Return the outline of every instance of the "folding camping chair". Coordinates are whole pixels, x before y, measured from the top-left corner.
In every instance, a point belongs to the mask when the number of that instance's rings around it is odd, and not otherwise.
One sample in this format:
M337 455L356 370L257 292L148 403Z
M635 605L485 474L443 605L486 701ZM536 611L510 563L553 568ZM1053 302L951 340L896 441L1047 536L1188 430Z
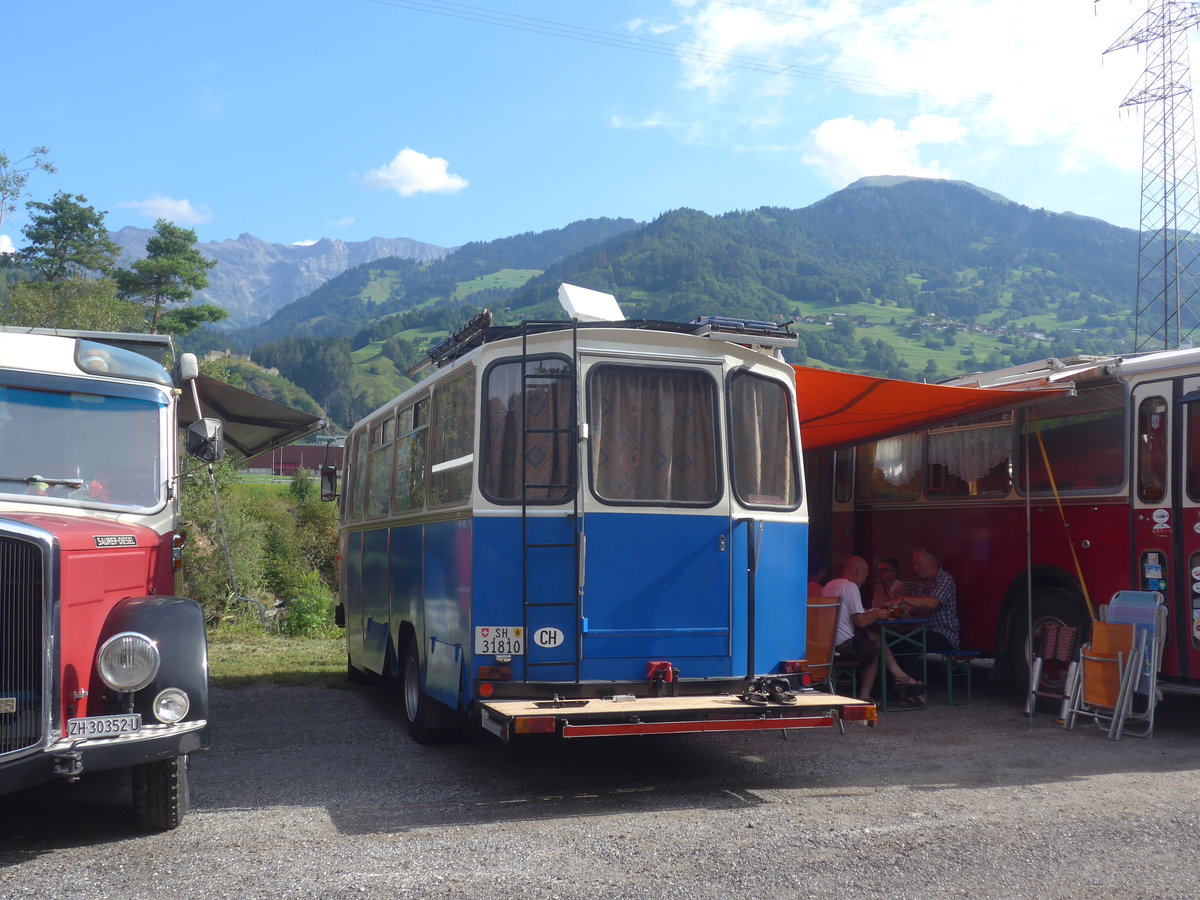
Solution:
M1030 678L1030 687L1026 705L1026 715L1032 718L1036 710L1038 698L1045 697L1062 701L1060 717L1064 719L1070 703L1070 689L1075 679L1075 672L1078 665L1075 659L1079 633L1079 628L1048 622L1039 629L1033 650L1034 654ZM1065 674L1062 692L1044 690L1039 687L1045 663L1057 664Z
M1119 739L1120 729L1133 680L1132 676L1143 639L1133 624L1115 624L1097 620L1092 626L1091 642L1082 646L1073 684L1069 688L1070 704L1064 720L1064 727L1073 730L1079 716L1091 717L1097 726L1108 726L1109 739Z
M1157 684L1167 626L1167 611L1162 593L1150 591L1118 591L1107 604L1099 609L1101 620L1107 623L1133 625L1137 630L1141 651L1133 657L1130 678L1131 683L1122 717L1118 723L1115 736L1118 740L1124 730L1136 736L1152 737L1155 707L1160 696ZM1141 723L1136 729L1128 727L1130 722Z
M833 658L840 602L823 597L809 597L807 606L805 658L810 676L814 685L825 684L832 692L833 688L832 680Z

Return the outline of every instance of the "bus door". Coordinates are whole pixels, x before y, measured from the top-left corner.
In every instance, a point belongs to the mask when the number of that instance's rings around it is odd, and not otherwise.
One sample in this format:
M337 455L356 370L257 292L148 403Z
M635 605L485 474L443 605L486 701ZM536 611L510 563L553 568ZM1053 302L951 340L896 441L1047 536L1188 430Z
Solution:
M583 583L580 615L582 680L644 680L648 661L670 661L685 678L728 677L731 673L731 621L730 580L732 549L727 478L723 476L724 443L719 426L721 359L703 360L704 366L661 358L653 364L616 358L580 348L587 430L584 452L583 519Z
M1168 665L1177 664L1179 675L1194 679L1200 676L1200 401L1200 376L1191 376L1177 380L1176 391L1178 464L1176 478L1179 509L1179 547L1180 559L1175 587L1176 607L1170 611L1174 633L1164 652L1164 672L1176 671Z
M1187 406L1177 402L1185 389L1184 381L1200 383L1200 378L1146 382L1136 385L1132 390L1131 515L1132 588L1160 592L1167 603L1169 627L1162 668L1164 674L1182 674L1187 671L1188 655L1177 635L1170 634L1184 621L1191 625L1189 598L1200 594L1191 587L1200 580L1200 504L1188 497L1183 461L1188 451ZM1198 577L1189 575L1194 567Z

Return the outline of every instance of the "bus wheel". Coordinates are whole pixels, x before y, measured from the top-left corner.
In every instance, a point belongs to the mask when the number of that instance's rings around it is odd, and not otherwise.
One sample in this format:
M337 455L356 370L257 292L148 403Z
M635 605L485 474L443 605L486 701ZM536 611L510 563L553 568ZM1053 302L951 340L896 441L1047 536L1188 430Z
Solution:
M1025 616L1018 614L1011 624L1009 648L1011 670L1014 686L1023 692L1028 692L1033 647L1047 625L1058 625L1079 628L1081 636L1086 634L1088 621L1080 606L1066 590L1060 588L1045 587L1035 589L1032 599L1033 606L1032 641ZM1061 694L1065 685L1069 664L1045 660L1037 688L1040 692Z
M436 743L444 737L444 730L434 724L435 711L431 707L433 701L425 694L420 682L420 664L416 641L411 639L406 645L401 670L401 691L407 729L413 740L422 744Z
M134 766L132 772L134 810L138 826L146 830L163 831L174 829L181 823L189 808L190 796L188 781L188 760L186 756L177 756Z

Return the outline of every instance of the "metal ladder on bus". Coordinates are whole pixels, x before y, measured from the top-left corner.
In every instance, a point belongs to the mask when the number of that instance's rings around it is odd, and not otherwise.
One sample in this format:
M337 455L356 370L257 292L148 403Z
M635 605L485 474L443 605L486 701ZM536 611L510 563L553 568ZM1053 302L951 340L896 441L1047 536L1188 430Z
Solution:
M570 323L571 337L570 365L566 372L529 372L528 338L532 326L564 326L562 321L547 322L526 320L522 322L521 371L521 443L520 448L521 486L522 597L526 648L526 681L536 681L535 671L540 667L568 667L574 670L573 682L578 682L581 647L579 603L581 590L581 535L578 463L578 323L573 318ZM573 624L569 661L531 663L529 646L533 638L529 626L529 610L539 608L570 608ZM554 491L567 489L572 492L572 511L566 524L571 533L571 540L534 540L530 534L530 492L536 490ZM529 423L529 389L531 382L546 382L568 380L569 413L565 427L532 428ZM554 435L565 435L567 439L567 482L530 482L528 448L530 435L550 435L552 452ZM555 552L569 553L571 578L560 593L556 591L553 597L530 598L530 568Z

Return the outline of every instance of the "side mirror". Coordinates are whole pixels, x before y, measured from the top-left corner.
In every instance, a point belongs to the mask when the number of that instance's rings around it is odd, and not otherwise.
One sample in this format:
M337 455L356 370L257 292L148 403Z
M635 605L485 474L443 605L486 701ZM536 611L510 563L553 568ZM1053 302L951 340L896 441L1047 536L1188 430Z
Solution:
M214 418L203 418L188 426L185 435L185 449L188 454L207 463L213 463L224 457L223 428L221 422Z
M323 465L320 470L320 484L321 488L320 499L325 502L331 502L337 500L337 470L335 466L329 465Z
M192 380L198 376L199 372L198 362L195 354L191 353L184 353L179 356L178 363L178 373L180 382Z

